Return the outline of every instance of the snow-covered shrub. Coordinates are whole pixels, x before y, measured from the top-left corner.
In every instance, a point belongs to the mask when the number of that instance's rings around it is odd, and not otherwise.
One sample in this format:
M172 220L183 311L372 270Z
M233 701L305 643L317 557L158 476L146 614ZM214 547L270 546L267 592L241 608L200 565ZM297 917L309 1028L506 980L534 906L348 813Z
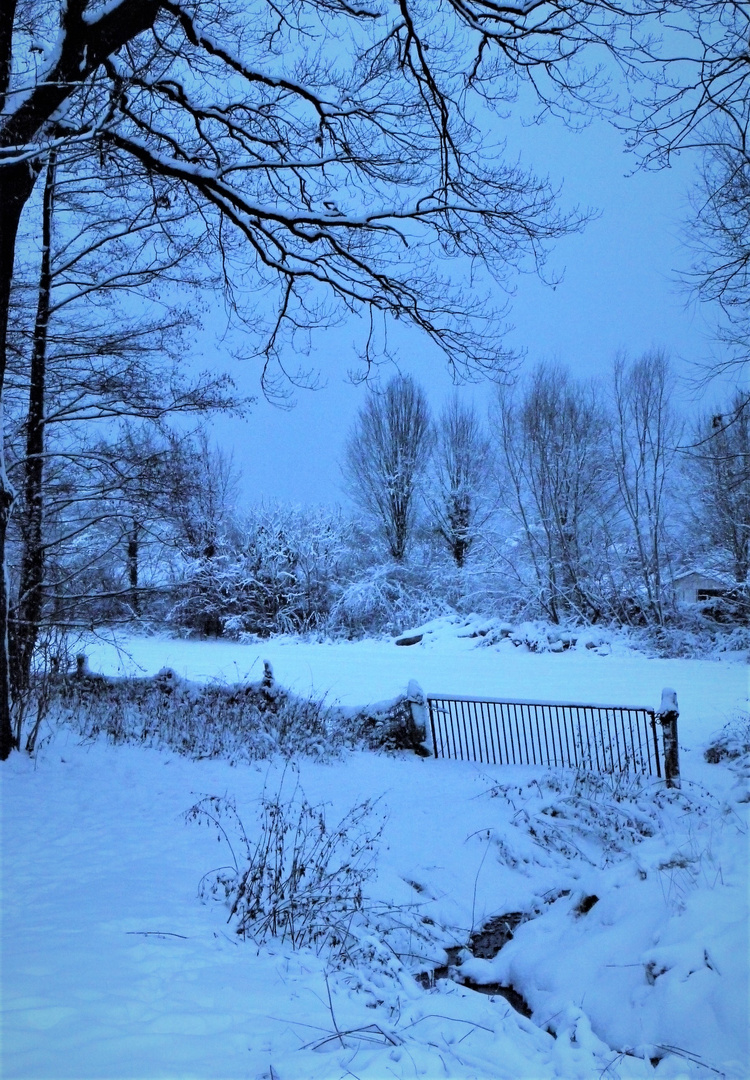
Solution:
M192 630L235 636L246 633L262 636L281 633L300 633L319 629L325 624L353 556L352 546L348 540L351 525L339 514L330 510L273 504L257 506L241 521L236 523L233 536L219 543L210 558L202 556L185 565L178 598L171 614L171 622Z
M278 791L261 797L257 832L250 838L232 802L209 795L187 811L186 818L215 827L226 842L231 831L233 843L228 843L233 864L211 872L202 879L199 891L203 899L211 897L227 904L237 935L262 943L272 937L298 948L329 949L336 954L346 951L352 932L352 920L363 913L366 901L364 887L373 872L384 821L375 817L375 805L370 799L356 805L332 827L326 820L325 805L312 806L297 787L290 793L285 792L283 779Z
M334 824L328 822L326 804L311 805L296 781L291 792L284 790L288 774L285 770L276 792L262 794L255 830L247 831L232 800L207 795L186 812L185 820L215 828L228 853L230 864L207 873L199 884L199 896L225 904L237 935L261 944L273 938L296 949L311 948L348 967L356 967L359 979L364 969L378 977L402 979L405 968L431 937L431 921L422 917L416 905L401 907L381 903L369 896L365 888L374 875L385 818L377 800L368 799L356 804Z
M406 626L418 625L438 616L452 613L452 609L447 601L434 593L429 586L429 572L419 564L388 562L369 566L343 588L331 611L328 626L331 631L345 632L351 636L378 633L398 633Z
M648 626L630 630L630 638L637 647L661 657L703 658L711 654L719 655L729 652L750 651L750 627L720 625L702 618L698 612L682 613L670 624L663 626Z
M430 756L424 745L427 735L425 727L415 722L412 707L412 698L407 694L388 701L360 709L349 721L356 726L357 737L370 749L395 750L413 750L421 756ZM424 706L424 699L420 693L419 704Z
M657 836L664 827L665 816L673 813L676 805L682 811L700 815L706 808L700 800L685 792L665 788L662 784L636 773L600 774L587 770L555 770L524 784L493 784L489 790L490 796L502 799L515 808L514 826L531 838L539 862L560 861L560 865L580 861L591 866L604 866L630 856L637 845L649 838ZM519 852L514 852L514 841L508 833L496 838L500 858L512 865L523 860L520 851L526 849L526 844L518 844Z
M263 759L278 753L286 757L298 754L321 756L334 753L353 741L356 722L318 700L301 699L275 684L269 675L263 682L237 686L192 684L166 669L153 678L112 679L84 672L60 680L52 706L59 720L73 728L84 739L103 735L115 742L129 742L166 747L195 758L224 758L233 762Z
M731 763L733 767L739 771L738 767L750 773L750 713L740 713L728 723L706 749L704 755L707 762L714 764L722 762Z
M249 685L197 684L181 679L167 668L152 678L109 678L89 672L83 654L75 675L58 675L48 682L49 709L55 718L75 730L84 740L103 736L116 743L127 742L166 747L194 758L223 758L233 762L263 759L278 754L288 758L297 755L323 757L357 745L374 750L412 750L421 754L426 731L413 720L410 693L357 711L326 705L323 701L298 697L276 684L269 665L263 680Z
M480 629L473 632L471 636L482 637L481 645L489 647L494 646L503 641L509 641L515 646L536 653L561 653L571 649L593 649L610 648L609 635L598 630L575 628L567 628L541 621L524 621L517 624L499 620L490 620Z

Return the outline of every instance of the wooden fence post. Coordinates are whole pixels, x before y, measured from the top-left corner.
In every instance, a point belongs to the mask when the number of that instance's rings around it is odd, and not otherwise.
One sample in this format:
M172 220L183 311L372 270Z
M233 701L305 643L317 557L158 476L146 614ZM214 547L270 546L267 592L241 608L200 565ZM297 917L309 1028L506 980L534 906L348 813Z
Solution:
M680 788L679 748L678 743L677 722L679 714L676 691L665 687L662 692L661 704L657 717L662 726L665 774L666 786Z

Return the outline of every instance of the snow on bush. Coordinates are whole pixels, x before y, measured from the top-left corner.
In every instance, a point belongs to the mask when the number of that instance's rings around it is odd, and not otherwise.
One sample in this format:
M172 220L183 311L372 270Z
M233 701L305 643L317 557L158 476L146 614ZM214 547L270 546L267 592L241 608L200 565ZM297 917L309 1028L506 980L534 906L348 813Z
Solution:
M300 697L277 685L267 662L263 681L246 684L197 684L180 678L166 667L153 678L110 678L90 672L82 655L76 673L48 679L44 684L52 715L86 740L103 736L116 743L127 742L166 747L195 758L222 758L233 763L268 758L277 753L287 758L299 755L323 757L338 754L344 747L358 745L375 750L411 750L423 754L424 728L414 722L411 704L414 699L413 691L359 710L325 705L325 701Z
M237 934L262 944L272 937L295 948L313 947L319 953L325 946L335 952L346 951L354 917L362 913L365 902L364 886L373 873L377 844L382 833L383 823L373 821L374 805L369 799L352 808L335 826L327 825L324 804L312 806L296 785L291 794L284 791L284 779L275 794L262 794L256 840L250 839L232 801L207 795L188 811L185 818L215 827L228 848L232 865L208 872L200 884L200 897L217 899L227 904Z
M356 725L340 711L327 706L323 701L299 698L274 683L269 671L263 682L234 686L218 684L200 685L179 678L172 670L164 669L154 678L107 678L86 672L60 681L52 706L53 715L87 740L102 735L116 743L131 742L165 747L196 758L222 758L234 763L266 758L274 754L324 756L338 751L345 745L353 742Z
M430 587L430 575L424 567L402 563L384 563L366 569L343 587L340 595L332 607L327 623L329 633L353 636L365 636L370 633L397 633L405 626L422 623L429 619L453 613L453 608L436 590Z
M726 725L715 739L710 744L704 754L706 761L713 764L723 761L737 762L750 757L750 713L738 714L738 715Z
M727 1063L730 1076L740 1076L747 1053L746 1003L747 991L746 954L737 948L737 926L747 925L747 866L742 854L747 828L731 802L723 803L695 784L678 791L639 777L599 776L558 771L523 784L493 783L486 794L502 801L497 828L488 831L488 842L504 865L529 877L553 871L558 888L547 900L541 899L520 918L512 938L493 959L480 958L466 949L459 958L458 978L475 985L510 985L528 1002L534 1021L553 1032L558 1039L575 1043L582 1025L614 1050L667 1065L655 1075L676 1076L675 1059L692 1067L683 1075L723 1074L713 1063Z
M367 799L351 807L334 825L329 822L325 803L311 805L296 779L292 791L286 791L286 769L275 792L261 794L256 827L248 834L232 800L207 795L185 813L186 820L215 828L231 863L208 872L200 882L199 896L226 904L236 935L262 945L273 939L296 950L309 948L342 966L365 968L371 976L408 978L404 964L412 960L415 943L428 938L430 921L420 917L416 905L397 907L377 901L365 891L374 874L385 821L377 799Z
M750 712L737 714L722 730L715 739L711 741L704 754L706 761L712 764L726 763L736 777L733 794L739 803L750 803Z

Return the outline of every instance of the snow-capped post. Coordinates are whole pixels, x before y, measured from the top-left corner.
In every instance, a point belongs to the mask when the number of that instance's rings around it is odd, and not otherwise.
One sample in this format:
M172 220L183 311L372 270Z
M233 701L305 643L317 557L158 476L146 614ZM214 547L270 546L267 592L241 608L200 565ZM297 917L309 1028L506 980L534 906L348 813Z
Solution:
M269 689L273 686L274 680L274 676L271 663L266 659L263 663L264 668L262 682L261 684L264 689Z
M263 676L260 685L260 691L263 697L269 703L273 701L276 695L275 686L275 679L271 663L267 660L263 661Z
M431 756L431 751L427 745L428 719L426 704L426 696L417 682L411 679L407 688L407 699L410 705L412 721L418 733L424 750Z
M663 688L660 707L657 717L662 726L665 774L666 786L680 788L679 751L678 746L677 723L679 713L676 692L670 688Z

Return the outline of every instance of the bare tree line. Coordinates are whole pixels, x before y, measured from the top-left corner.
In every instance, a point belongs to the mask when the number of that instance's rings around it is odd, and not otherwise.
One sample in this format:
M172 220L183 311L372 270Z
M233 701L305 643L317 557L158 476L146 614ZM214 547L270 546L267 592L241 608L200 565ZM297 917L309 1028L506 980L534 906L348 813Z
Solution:
M402 560L416 537L420 509L423 529L434 530L460 569L479 540L491 541L507 573L524 593L535 596L538 609L555 622L572 616L585 621L608 619L664 623L674 609L672 580L690 559L711 568L741 591L748 584L750 466L747 407L739 390L723 416L686 421L674 405L675 381L665 355L651 352L636 360L615 359L608 384L578 381L561 365L540 364L514 387L499 389L487 426L482 423L475 409L455 396L437 420L431 422L426 396L409 377L396 376L381 394L371 393L349 437L344 468L351 495L393 559ZM399 418L417 414L419 422L405 432Z

